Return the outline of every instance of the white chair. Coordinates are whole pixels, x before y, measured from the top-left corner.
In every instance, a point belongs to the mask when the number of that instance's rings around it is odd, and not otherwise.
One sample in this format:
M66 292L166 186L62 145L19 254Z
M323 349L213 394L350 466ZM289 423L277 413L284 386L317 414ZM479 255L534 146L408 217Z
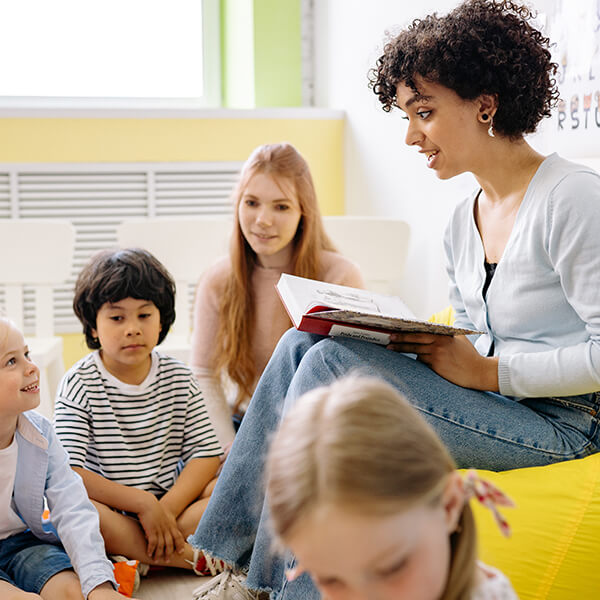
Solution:
M117 227L117 239L121 247L140 247L149 251L161 261L170 272L176 283L176 320L169 333L158 349L187 363L190 357L191 305L190 284L195 284L203 272L220 257L227 254L229 237L232 227L232 218L228 216L207 216L205 217L175 218L159 217L124 221Z
M23 286L32 286L34 290L34 304L35 332L33 336L25 335L31 357L41 370L41 402L38 410L48 418L52 417L56 390L64 373L63 348L62 338L54 335L53 287L65 282L71 274L74 253L75 229L69 221L29 219L0 219L0 282L4 289L6 314L22 332L24 328Z
M352 260L361 268L367 289L377 292L392 294L397 293L398 285L401 278L407 256L410 233L409 225L400 219L356 216L323 216L325 229L338 251Z

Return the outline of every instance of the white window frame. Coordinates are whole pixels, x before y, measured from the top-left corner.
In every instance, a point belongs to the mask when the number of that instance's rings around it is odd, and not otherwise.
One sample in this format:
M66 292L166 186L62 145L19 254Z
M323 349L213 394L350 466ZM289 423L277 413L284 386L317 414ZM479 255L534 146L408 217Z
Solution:
M157 109L180 110L218 108L222 105L221 82L220 0L202 0L203 84L204 95L197 99L173 98L123 98L81 97L36 97L0 96L0 117L25 116L45 116L43 112L50 112L54 110L72 110L75 114L81 110L94 111L98 114L126 109L153 111Z

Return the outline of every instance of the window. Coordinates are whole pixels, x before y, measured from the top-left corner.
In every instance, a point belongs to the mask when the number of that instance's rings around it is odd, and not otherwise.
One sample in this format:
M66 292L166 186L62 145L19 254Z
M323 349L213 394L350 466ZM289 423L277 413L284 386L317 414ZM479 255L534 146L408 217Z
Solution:
M51 0L15 0L3 2L3 32L0 38L0 59L2 63L2 77L0 81L0 107L35 107L174 107L197 108L220 105L220 85L219 0Z

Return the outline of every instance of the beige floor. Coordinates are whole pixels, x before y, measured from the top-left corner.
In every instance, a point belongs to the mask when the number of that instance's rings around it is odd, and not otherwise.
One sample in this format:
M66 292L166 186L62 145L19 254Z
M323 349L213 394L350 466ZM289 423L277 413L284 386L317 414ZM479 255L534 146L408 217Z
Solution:
M210 579L205 577L200 577L178 569L169 569L161 572L151 573L147 576L142 578L141 584L139 589L135 596L139 600L192 600L192 591Z

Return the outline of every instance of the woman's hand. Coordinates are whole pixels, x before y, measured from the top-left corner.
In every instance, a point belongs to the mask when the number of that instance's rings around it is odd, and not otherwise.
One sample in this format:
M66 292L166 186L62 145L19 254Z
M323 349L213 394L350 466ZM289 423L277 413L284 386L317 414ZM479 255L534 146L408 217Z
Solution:
M498 391L498 357L484 357L480 355L468 339L464 336L451 336L420 333L397 333L391 335L391 341L387 348L398 352L416 354L419 360L427 365L438 374L454 384L467 388L488 391Z
M185 542L183 535L179 529L174 515L164 507L154 495L148 492L144 499L143 505L137 514L147 540L147 555L155 560L163 560L168 561L174 551L183 552Z

